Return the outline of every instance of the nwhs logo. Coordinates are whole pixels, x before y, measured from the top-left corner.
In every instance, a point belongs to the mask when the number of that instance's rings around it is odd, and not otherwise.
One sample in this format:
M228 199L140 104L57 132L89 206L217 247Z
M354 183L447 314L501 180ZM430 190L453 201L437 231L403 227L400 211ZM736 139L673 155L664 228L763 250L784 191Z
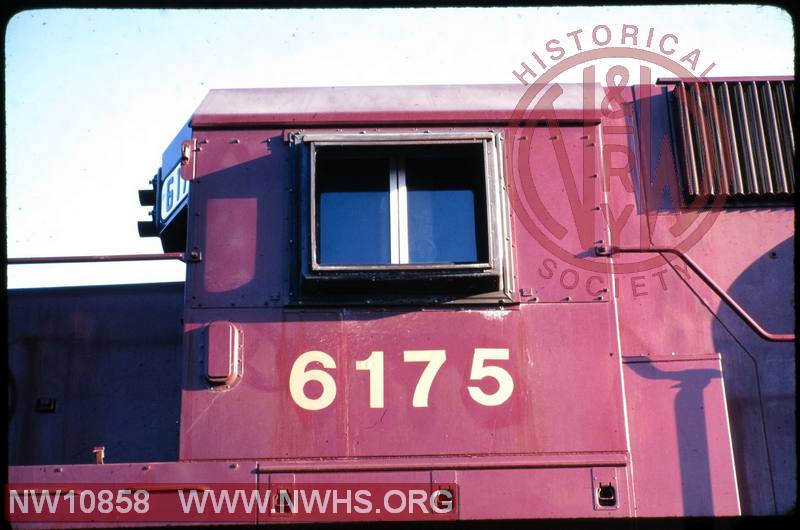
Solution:
M589 31L579 28L565 34L563 38L554 38L547 41L544 46L546 52L545 57L553 66L564 59L568 53L576 53L584 51L584 45L599 48L612 48L617 45L630 49L652 50L666 57L675 57L682 55L674 63L681 68L696 72L705 64L701 60L702 51L698 48L694 48L687 52L681 45L678 36L671 33L659 33L652 27L640 32L639 26L632 24L622 24L615 32L610 25L598 24ZM534 79L540 74L523 61L521 64L523 72L511 71L523 85L529 85L529 79ZM537 52L533 51L531 56L543 73L549 66ZM696 77L705 79L717 63L711 62Z
M650 239L657 226L672 239L670 245L684 252L696 244L711 227L718 216L724 197L719 195L710 205L707 197L698 197L685 209L680 202L682 197L669 127L655 118L651 104L662 89L654 85L654 68L666 69L680 79L698 79L708 74L717 65L710 63L698 76L692 73L701 70L700 49L693 49L676 60L679 38L672 34L657 35L652 27L646 34L633 25L624 25L618 34L602 23L591 30L591 40L581 29L568 33L574 54L568 56L567 45L557 38L546 42L547 57L555 63L548 65L536 51L531 54L540 71L523 62L521 71L513 71L514 76L527 87L515 110L510 136L514 152L510 177L517 191L511 198L522 226L553 255L574 269L578 268L595 273L609 273L609 262L593 260L595 249L620 241L622 233L638 232L638 247L645 248L652 246ZM597 153L595 160L586 155L581 168L570 161L570 150L576 147L565 142L565 127L576 128L576 123L559 122L556 106L566 90L557 80L573 70L580 70L583 120L578 120L583 129L584 146ZM536 175L535 150L552 148L568 209L554 209L541 191L542 177ZM643 253L636 258L613 264L616 273L634 273L662 267L665 261L659 254ZM530 132L522 125L533 119L548 131L551 147L534 144ZM568 234L575 236L584 252L577 253L564 245ZM631 87L636 86L637 93L635 105L631 100Z

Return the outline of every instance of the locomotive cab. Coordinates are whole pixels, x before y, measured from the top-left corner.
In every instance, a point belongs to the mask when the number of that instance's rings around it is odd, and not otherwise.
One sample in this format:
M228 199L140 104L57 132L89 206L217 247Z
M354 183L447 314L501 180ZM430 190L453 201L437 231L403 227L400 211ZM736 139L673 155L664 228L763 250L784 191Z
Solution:
M164 251L182 253L187 265L179 312L179 347L173 348L175 437L154 459L116 460L108 450L105 463L49 461L12 452L11 481L46 483L59 463L59 480L114 480L155 483L226 483L266 485L410 483L457 492L457 519L633 517L783 513L792 509L796 494L794 396L793 295L780 287L792 279L794 154L790 123L792 79L747 81L670 81L626 91L628 115L607 114L602 105L606 90L598 85L566 85L551 108L518 110L527 88L511 85L212 90L163 155L161 168L139 197L152 219L138 224L142 237L159 237ZM705 93L728 95L716 121L701 121ZM766 109L762 131L741 128L750 113ZM14 432L29 437L40 433L34 421ZM770 303L752 296L755 288L771 295ZM261 513L251 521L278 521ZM329 513L312 520L338 520Z

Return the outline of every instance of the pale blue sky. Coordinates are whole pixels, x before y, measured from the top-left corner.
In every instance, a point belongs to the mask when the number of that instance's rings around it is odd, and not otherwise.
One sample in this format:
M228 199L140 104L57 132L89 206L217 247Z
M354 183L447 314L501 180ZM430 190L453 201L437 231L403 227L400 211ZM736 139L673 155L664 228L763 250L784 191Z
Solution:
M775 8L752 6L652 6L648 7L548 8L438 8L422 9L217 11L195 10L48 10L21 12L11 20L5 32L6 60L7 253L9 257L161 252L157 239L139 239L135 221L146 219L147 209L139 206L137 195L158 168L162 151L211 88L350 85L517 83L511 72L554 37L567 42L567 33L580 28L587 34L599 23L619 32L623 23L678 36L681 50L701 49L701 63L717 63L712 75L792 75L794 33L789 15ZM183 280L182 263L153 263L15 266L8 269L8 287L120 283Z

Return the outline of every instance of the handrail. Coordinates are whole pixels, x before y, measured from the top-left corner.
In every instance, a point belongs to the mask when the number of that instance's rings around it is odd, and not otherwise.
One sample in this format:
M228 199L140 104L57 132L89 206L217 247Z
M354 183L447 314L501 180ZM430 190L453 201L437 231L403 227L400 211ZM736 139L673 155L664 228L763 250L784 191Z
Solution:
M752 329L760 336L768 341L779 342L792 342L796 340L794 334L774 334L765 330L726 292L687 255L682 251L676 248L662 247L641 248L612 246L606 247L600 246L596 248L597 255L611 255L615 253L657 253L661 254L668 253L678 256L748 325Z
M149 254L104 255L86 256L33 257L13 258L7 258L7 264L12 265L35 264L72 263L107 262L138 261L169 260L192 261L194 256L188 256L182 252L170 252L172 253Z

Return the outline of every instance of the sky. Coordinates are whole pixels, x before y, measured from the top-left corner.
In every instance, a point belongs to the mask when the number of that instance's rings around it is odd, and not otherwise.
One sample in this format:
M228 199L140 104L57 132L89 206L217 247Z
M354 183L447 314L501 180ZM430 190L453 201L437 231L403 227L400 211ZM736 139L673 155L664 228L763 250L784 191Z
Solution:
M520 83L513 74L553 37L569 43L568 33L580 28L586 36L600 23L619 36L623 24L637 24L643 34L652 27L656 35L673 34L679 39L679 50L701 49L701 64L717 63L710 76L793 75L794 34L790 15L772 6L684 6L535 8L315 9L281 10L41 10L20 12L9 21L5 31L6 209L7 257L150 253L162 252L157 238L139 238L135 222L147 219L148 208L139 206L137 190L144 188L160 166L161 154L211 88L433 84ZM7 266L8 288L182 281L186 270L180 261Z

